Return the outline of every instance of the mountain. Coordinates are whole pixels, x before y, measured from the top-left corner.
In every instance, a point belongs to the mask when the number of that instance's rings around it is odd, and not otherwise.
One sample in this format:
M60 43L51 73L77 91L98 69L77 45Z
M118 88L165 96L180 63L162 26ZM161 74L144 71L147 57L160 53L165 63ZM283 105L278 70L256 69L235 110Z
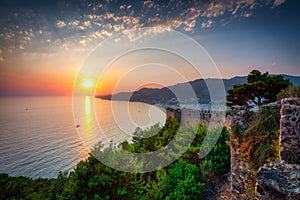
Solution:
M207 89L206 83L211 86L218 83L223 82L225 90L227 91L232 88L236 84L242 84L247 82L247 76L238 76L228 79L197 79L193 81L175 84L168 87L158 88L143 88L137 91L131 92L121 92L113 95L95 96L102 99L112 100L131 101L138 102L142 102L152 104L179 104L176 96L180 98L181 102L190 103L196 101L191 96L191 87L195 92L195 94L199 103L208 103L211 101L208 88ZM295 85L300 85L300 77L298 76L283 75L284 77L289 79ZM210 91L214 91L213 87Z

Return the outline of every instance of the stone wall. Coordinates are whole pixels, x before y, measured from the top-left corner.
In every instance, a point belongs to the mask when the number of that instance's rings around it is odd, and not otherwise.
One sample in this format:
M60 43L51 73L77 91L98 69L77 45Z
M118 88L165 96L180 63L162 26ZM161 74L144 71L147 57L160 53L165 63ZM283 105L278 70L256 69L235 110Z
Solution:
M231 113L232 117L231 126L235 126L237 125L244 130L245 130L249 127L251 123L254 119L255 113L252 111L245 108L241 106L234 106L233 108L232 106Z
M253 189L253 182L255 179L255 174L251 170L249 166L244 157L242 157L241 148L237 137L233 133L230 138L231 146L230 150L231 156L231 170L230 177L231 195L230 199L235 200L247 200L250 198L247 190L252 187ZM231 125L233 127L237 127L243 132L247 129L253 120L255 113L251 111L239 106L234 106L231 111L232 118Z
M293 98L291 99L287 99L266 105L264 106L277 108L281 106L280 135L280 150L279 150L281 162L276 164L273 163L267 164L260 168L257 173L253 170L251 168L244 157L242 156L240 144L238 140L238 136L233 133L231 136L231 160L230 189L231 199L249 199L254 197L253 190L255 182L256 198L261 199L300 199L299 195L300 187L300 173L299 168L300 156L300 122L299 118L300 114L300 98ZM233 127L238 126L242 134L250 125L255 117L255 113L242 107L236 106L231 109L232 119L231 126Z
M288 164L284 162L279 163L269 163L260 168L257 174L256 195L257 198L262 200L266 199L273 200L300 200L300 165L292 164Z
M294 164L300 164L300 98L295 98L291 99L284 99L280 102L282 103L281 114L280 127L281 125L280 134L280 159L287 162L287 163Z
M280 134L280 148L279 152L280 156L280 163L270 163L266 164L258 170L256 178L257 178L256 191L255 191L257 199L268 199L273 200L277 199L284 200L300 200L300 98L288 98L281 100L281 105Z
M208 124L212 125L208 128L220 127L220 125L224 124L225 115L225 111L220 110L209 110L211 109L203 110L199 110L195 109L185 108L179 109L181 108L175 108L167 107L166 110L166 118L172 117L176 119L178 122L183 123L187 123L191 125L202 124L208 125Z
M267 163L256 172L251 169L246 160L242 155L238 136L233 129L230 139L231 145L231 170L229 179L223 190L219 194L216 199L223 199L244 200L248 199L269 200L300 200L300 98L287 98L280 101L266 105L269 107L281 107L280 114L281 114L280 125L279 151L280 159L280 163ZM237 127L241 130L239 134L243 134L245 130L249 127L255 116L255 113L242 107L237 106L232 108L231 113L232 117L231 122L232 129ZM253 185L255 185L255 193L253 193Z

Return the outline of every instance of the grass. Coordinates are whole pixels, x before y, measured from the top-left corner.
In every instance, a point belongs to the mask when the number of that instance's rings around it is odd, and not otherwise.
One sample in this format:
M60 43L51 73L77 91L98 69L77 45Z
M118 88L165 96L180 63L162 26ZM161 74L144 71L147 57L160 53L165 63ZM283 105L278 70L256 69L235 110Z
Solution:
M279 125L280 118L279 107L270 107L264 106L262 110L257 113L255 119L247 130L246 129L241 139L241 147L243 154L243 156L247 157L250 164L254 169L258 169L261 166L268 162L276 161L278 160L279 132ZM241 137L241 133L237 134Z

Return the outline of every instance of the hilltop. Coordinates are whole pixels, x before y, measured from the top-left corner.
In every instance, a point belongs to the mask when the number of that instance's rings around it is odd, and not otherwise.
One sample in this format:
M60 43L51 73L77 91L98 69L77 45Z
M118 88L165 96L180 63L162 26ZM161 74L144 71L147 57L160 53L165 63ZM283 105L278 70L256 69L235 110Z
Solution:
M236 76L229 79L214 79L210 78L206 79L198 79L191 81L177 84L166 87L160 88L143 88L139 90L132 92L121 92L116 94L110 95L97 95L96 97L103 99L110 100L128 101L149 103L150 104L158 104L156 103L165 104L177 104L178 102L175 95L172 91L180 91L180 95L186 97L183 101L188 103L193 101L188 97L190 96L188 92L189 91L184 88L188 88L190 84L194 91L198 99L198 102L202 104L209 103L210 101L210 97L208 89L206 83L212 85L220 81L223 81L225 90L227 91L231 88L236 84L242 84L247 82L247 76ZM295 85L300 85L300 76L283 75L284 78L288 78Z

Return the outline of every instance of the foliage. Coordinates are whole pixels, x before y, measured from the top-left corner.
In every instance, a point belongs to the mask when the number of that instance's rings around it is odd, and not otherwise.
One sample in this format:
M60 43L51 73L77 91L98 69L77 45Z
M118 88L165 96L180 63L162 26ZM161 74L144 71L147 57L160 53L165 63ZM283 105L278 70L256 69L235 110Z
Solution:
M229 171L229 148L225 143L228 138L228 132L225 128L217 130L222 132L216 145L210 153L202 161L199 157L198 153L205 138L213 135L216 130L212 130L208 131L205 126L199 125L195 128L188 126L183 126L179 131L179 124L174 118L169 118L166 122L165 126L161 128L157 125L145 130L137 128L131 142L125 141L117 146L112 143L105 149L100 143L88 158L84 161L79 162L74 170L69 173L61 171L56 179L38 179L34 180L24 177L11 177L6 174L0 174L0 199L146 199L201 199L207 179ZM185 145L191 139L191 144L182 156L170 165L152 172L144 173L127 173L110 168L96 159L99 156L110 158L111 162L116 162L121 159L119 152L120 147L129 152L150 152L164 147L174 140L173 147L165 156L165 159L169 159L173 156L178 156ZM131 161L125 160L128 165L134 165ZM147 162L141 159L137 162Z
M214 166L212 160L204 160L200 165L201 174L203 179L206 179L213 176L214 172Z
M300 97L300 85L291 85L289 86L288 87L288 88L281 90L277 95L277 99L279 100L285 98L296 97Z
M164 184L164 192L163 199L184 199L191 200L193 199L198 200L202 195L202 193L204 189L204 184L200 182L200 170L194 165L192 165L182 161L180 161L175 163L174 167L170 170L170 174L167 178Z
M158 150L167 145L173 139L177 132L179 127L179 123L176 119L169 117L171 118L168 118L164 127L160 129L159 125L155 125L149 129L144 131L142 129L138 127L133 134L133 136L130 146L129 143L125 141L126 142L121 143L121 147L129 152L142 153L150 152Z
M111 168L98 161L96 158L91 155L85 162L81 161L77 166L74 172L71 177L75 184L70 199L120 199L129 198L129 194L132 189L130 186L131 175Z
M230 169L230 150L229 146L226 143L226 141L229 141L229 133L225 126L220 130L213 130L208 132L208 135L214 135L214 132L218 131L219 132L220 131L221 133L219 137L218 141L214 146L212 150L205 158L206 161L211 161L213 166L213 171L215 175L221 175L229 171Z
M234 137L235 138L239 141L238 142L239 144L242 140L244 135L244 131L245 131L239 124L235 124L231 126L231 133Z
M229 109L227 109L225 115L226 113L226 117L229 115L231 115L231 110Z
M279 119L280 121L279 107L271 107L267 106L262 108L262 110L258 112L255 119L250 126L245 132L243 138L242 145L241 143L243 155L247 157L249 161L253 168L257 169L264 164L268 162L275 161L278 159L278 149L279 141L278 143L279 137Z
M56 181L52 179L40 179L34 180L30 178L21 176L19 177L11 177L6 174L0 174L0 199L54 199L55 197L55 191L53 187L49 187L49 185L52 186L56 184Z
M234 85L233 89L228 90L227 101L228 106L238 105L243 106L247 108L252 108L254 104L259 107L264 104L276 101L276 95L283 89L287 88L290 84L289 79L284 79L282 75L276 75L272 76L267 73L269 72L263 73L257 70L252 70L247 78L247 83Z

